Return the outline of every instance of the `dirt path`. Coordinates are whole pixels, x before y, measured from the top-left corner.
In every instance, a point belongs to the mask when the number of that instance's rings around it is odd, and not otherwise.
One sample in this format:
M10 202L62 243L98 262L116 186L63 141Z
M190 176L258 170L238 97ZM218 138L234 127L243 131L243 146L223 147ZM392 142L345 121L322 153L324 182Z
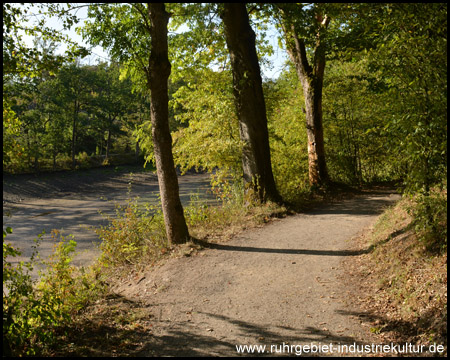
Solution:
M383 208L394 203L400 197L392 192L380 192L355 197L335 204L324 206L306 214L298 214L246 232L227 243L213 245L195 255L171 260L116 287L115 291L130 301L146 303L151 311L150 324L152 333L142 332L143 349L138 356L237 356L236 345L265 345L264 354L271 354L271 347L286 344L283 355L288 355L289 345L334 345L333 352L324 355L339 355L338 344L369 344L376 343L362 317L358 317L358 310L351 307L350 302L353 294L344 288L340 279L343 274L341 263L343 259L362 253L351 249L350 240L372 225Z

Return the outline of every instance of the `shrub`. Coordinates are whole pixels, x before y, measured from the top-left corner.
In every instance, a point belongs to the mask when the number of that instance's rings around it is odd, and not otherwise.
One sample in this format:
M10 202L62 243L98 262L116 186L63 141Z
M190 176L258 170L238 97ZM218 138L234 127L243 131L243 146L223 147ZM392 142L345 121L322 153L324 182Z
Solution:
M130 264L138 264L144 259L157 259L168 247L168 243L165 231L164 219L160 207L146 204L138 206L138 197L132 200L128 200L125 206L116 205L116 217L108 219L110 223L106 226L102 226L96 231L102 241L101 246L102 253L99 262L107 267L111 266L118 267Z
M6 258L21 255L19 251L10 244L3 242L3 285L4 289L3 304L3 325L4 355L20 356L25 355L36 355L44 348L54 344L57 338L59 328L70 324L74 315L89 302L95 299L100 292L101 288L94 278L92 272L79 271L76 267L71 264L76 246L76 242L72 238L68 241L60 234L54 230L51 235L56 241L60 236L60 240L55 246L55 250L48 261L42 263L48 267L41 273L41 280L32 280L30 273L36 264L38 256L37 249L42 233L35 242L33 254L30 261L13 266ZM12 228L7 228L3 233L3 237L12 232Z
M89 155L84 151L82 152L80 152L76 157L77 163L79 167L79 168L86 169L91 167Z
M441 252L447 250L447 194L446 190L442 191L436 189L429 194L430 195L420 194L416 195L414 199L414 205L409 209L409 213L413 216L413 223L415 230L419 237L426 247L426 249L432 252Z

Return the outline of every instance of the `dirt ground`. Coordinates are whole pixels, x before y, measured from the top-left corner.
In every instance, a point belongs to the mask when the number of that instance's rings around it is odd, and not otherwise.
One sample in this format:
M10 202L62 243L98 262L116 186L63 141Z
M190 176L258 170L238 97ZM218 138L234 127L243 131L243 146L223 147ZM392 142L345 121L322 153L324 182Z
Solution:
M112 328L108 327L94 330L102 333L102 342L86 350L88 356L120 354L120 347L128 347L124 354L136 356L222 356L253 355L248 349L240 353L236 346L263 345L260 355L299 355L300 346L322 346L315 352L301 354L308 356L355 356L338 347L345 344L376 345L379 341L372 332L364 314L354 304L355 286L345 286L343 262L369 251L354 248L353 240L372 226L381 212L401 197L393 191L380 189L317 207L311 211L279 219L258 228L249 229L227 242L208 245L199 251L195 246L183 256L169 259L154 267L128 277L113 287L113 292L125 307L129 317L137 317L136 325L116 339ZM66 217L86 216L87 208L76 202L93 201L92 211L101 203L101 196L118 199L128 187L130 169L110 171L95 170L46 178L22 177L4 177L4 212L12 212L11 220L23 214L22 228L26 228L29 222L52 217L64 220L62 210L48 201L64 201L63 208L77 209L77 213L69 213ZM133 176L133 191L148 193L157 190L156 176L152 173L139 172ZM189 175L180 182L183 196L207 183L207 175ZM19 232L21 226L15 226L15 236ZM132 309L140 309L137 316Z
M229 242L218 244L210 244L209 248L187 256L172 259L143 273L133 274L121 284L117 284L114 291L128 301L144 306L149 311L147 327L141 330L141 343L135 355L143 356L238 356L237 345L266 345L263 355L294 355L298 345L333 345L333 349L319 353L303 355L327 356L346 355L337 346L345 344L369 345L378 343L363 315L350 301L355 294L340 280L343 275L342 260L363 254L365 250L352 250L352 240L373 225L381 210L399 200L399 195L389 191L373 192L317 208L313 211L277 220L260 228L250 229ZM246 350L242 355L250 355Z

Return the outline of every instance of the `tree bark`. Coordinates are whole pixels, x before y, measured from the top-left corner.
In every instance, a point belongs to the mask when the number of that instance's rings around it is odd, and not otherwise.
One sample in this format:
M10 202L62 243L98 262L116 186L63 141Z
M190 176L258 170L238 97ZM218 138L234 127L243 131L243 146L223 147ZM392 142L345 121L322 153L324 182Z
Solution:
M137 163L139 162L140 148L139 143L140 142L136 141L135 146L135 162Z
M314 62L312 67L308 62L304 40L298 37L294 25L289 28L285 25L283 25L284 32L290 41L287 41L287 51L296 68L297 73L302 85L305 100L306 120L306 126L308 141L309 179L311 185L323 185L329 181L328 173L326 165L323 130L322 117L322 103L323 83L325 64L325 51L323 43L320 40L320 34L318 34L316 45L314 51ZM321 25L325 27L328 25L329 19L326 15Z
M110 146L111 140L111 128L108 128L108 133L106 145L106 150L105 159L109 159ZM110 125L111 127L111 123L110 121Z
M75 155L75 151L77 132L77 128L78 114L80 110L80 104L77 99L74 102L74 109L72 125L72 135L71 148L72 162L72 166L71 164L72 169L75 169L76 163Z
M263 202L267 200L281 202L281 198L276 188L271 166L271 161L265 102L262 87L262 81L255 43L255 34L250 25L245 3L225 3L222 17L224 25L226 41L230 55L233 77L233 89L235 100L235 104L240 125L240 137L243 143L242 163L243 167L244 181L248 187L253 188L256 198Z
M147 73L149 86L151 94L151 107L150 107L154 148L162 207L168 240L170 244L177 244L189 241L189 235L179 194L179 186L172 153L172 138L170 133L168 117L168 79L171 72L171 66L168 57L167 26L169 15L166 11L163 3L148 3L148 9L150 21L151 51Z

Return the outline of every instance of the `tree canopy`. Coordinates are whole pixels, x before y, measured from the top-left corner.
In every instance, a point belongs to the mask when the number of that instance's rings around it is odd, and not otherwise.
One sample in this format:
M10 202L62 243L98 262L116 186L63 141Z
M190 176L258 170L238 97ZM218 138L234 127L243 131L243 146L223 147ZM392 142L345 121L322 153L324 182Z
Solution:
M372 4L247 4L245 8L250 26L255 35L255 49L260 66L274 50L267 43L267 36L278 36L281 47L291 55L283 72L275 80L261 76L273 176L277 190L288 202L307 192L320 179L313 174L323 174L325 179L355 184L377 181L400 181L406 192L428 196L435 186L446 187L447 153L447 5L443 3L429 4L376 3ZM63 27L68 28L78 21L75 11L79 5L40 4L19 6L3 3L4 145L4 169L11 171L36 171L50 163L54 169L71 160L75 167L82 159L114 154L137 153L143 149L146 160L155 161L155 149L151 134L149 81L151 77L149 57L154 46L150 31L152 23L146 4L88 4L86 21L78 23L79 31L90 45L101 45L113 60L110 64L84 65L73 60L87 52L45 24L45 19L56 14L63 19ZM233 69L233 50L227 40L223 15L225 4L165 4L170 18L168 22L167 48L170 73L168 80L168 122L172 140L174 164L184 169L202 168L242 184L244 173L242 155L246 145L240 133L241 117L235 105L241 83L247 81L248 70L242 71L242 79L235 78L243 65ZM62 41L69 42L69 51L63 55L54 55L57 44ZM24 45L23 33L37 37L34 46ZM31 23L32 14L40 14L38 24ZM236 43L249 50L242 38ZM278 31L269 33L267 24Z

